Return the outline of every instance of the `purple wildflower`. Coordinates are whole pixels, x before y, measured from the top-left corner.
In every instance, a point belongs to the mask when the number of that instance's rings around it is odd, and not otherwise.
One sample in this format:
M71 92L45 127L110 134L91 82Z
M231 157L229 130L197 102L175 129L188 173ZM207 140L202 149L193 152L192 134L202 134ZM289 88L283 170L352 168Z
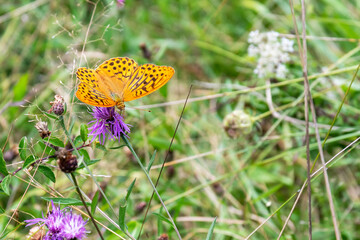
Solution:
M60 206L56 207L53 202L54 201L51 201L52 207L52 211L48 214L46 222L46 225L51 233L56 234L58 234L59 233L61 229L63 224L62 224L64 213L60 210Z
M43 218L38 218L24 221L29 224L26 225L26 227L29 226L39 223L41 223L41 225L45 224L49 230L46 235L44 239L57 239L61 240L63 239L59 234L63 224L62 222L64 217L64 213L60 210L60 206L56 207L53 202L52 200L51 202L52 206L52 210L48 213L46 219L43 214Z
M25 226L30 226L39 223L43 226L45 224L48 229L48 231L43 239L46 240L60 240L69 239L67 240L76 239L81 239L86 237L86 231L85 226L88 221L84 221L80 215L72 214L72 212L65 212L66 209L60 210L60 206L55 206L52 200L51 202L52 206L52 210L48 213L47 217L39 218L24 221L29 224Z
M63 227L61 233L61 235L67 239L78 239L80 240L86 237L86 231L85 226L87 222L88 221L84 221L80 215L72 214L72 212L68 212L65 216L63 220Z
M95 123L89 128L90 133L88 134L94 137L91 141L94 141L98 136L100 144L104 145L106 137L112 140L117 139L120 141L121 134L122 135L128 136L125 134L130 132L129 125L124 123L123 118L120 114L116 112L114 107L94 107L92 114L95 119L94 121L89 122L89 124Z
M117 0L117 6L120 8L124 7L125 3L125 0Z

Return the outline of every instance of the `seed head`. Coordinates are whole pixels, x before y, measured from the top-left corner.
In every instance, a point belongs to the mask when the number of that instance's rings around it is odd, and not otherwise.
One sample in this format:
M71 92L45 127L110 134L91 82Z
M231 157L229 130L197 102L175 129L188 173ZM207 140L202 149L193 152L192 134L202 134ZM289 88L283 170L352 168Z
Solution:
M51 133L48 128L48 126L47 122L40 121L36 123L35 127L38 131L41 137L42 138L49 137Z
M240 110L236 110L226 116L223 121L223 125L226 132L228 136L232 138L236 138L242 135L242 134L246 134L245 135L250 133L252 128L252 122L251 117L247 114Z

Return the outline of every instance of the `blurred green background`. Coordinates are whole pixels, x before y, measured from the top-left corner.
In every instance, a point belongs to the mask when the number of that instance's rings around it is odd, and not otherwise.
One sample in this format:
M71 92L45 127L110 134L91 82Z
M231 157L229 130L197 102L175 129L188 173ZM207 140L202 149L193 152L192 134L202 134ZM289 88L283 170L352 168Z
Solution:
M0 145L4 153L15 149L23 135L29 139L28 152L39 156L39 137L34 125L39 120L47 121L53 134L62 139L66 138L58 123L45 115L55 94L63 96L69 108L64 120L70 125L74 136L79 135L79 126L92 120L88 107L74 97L77 82L75 74L77 67L95 68L108 58L127 56L142 64L150 62L175 67L176 73L172 80L158 92L127 104L134 107L150 105L151 113L127 108L125 122L132 125L130 141L146 165L154 150L158 151L151 175L154 182L159 173L157 166L163 162L183 106L183 101L193 83L189 102L173 144L170 159L175 164L165 168L159 183L158 190L173 216L184 239L204 239L214 217L218 217L213 239L243 239L299 190L306 178L306 152L304 146L305 126L272 116L265 98L266 79L258 78L253 72L256 66L256 59L247 55L249 33L255 29L261 32L274 31L289 35L296 42L294 25L288 1L233 1L229 0L127 1L121 8L116 1L73 1L23 0L2 2L0 10ZM325 76L311 79L312 89L318 122L326 126L319 131L323 139L345 95L359 60L358 40L360 36L359 1L307 1L307 35L313 37L308 40L308 76L331 71ZM87 150L91 158L102 160L91 168L116 210L133 178L137 179L128 207L127 220L130 232L137 236L145 211L139 210L139 204L149 201L152 190L140 168L125 149L109 149L122 143L108 141L106 152L96 148ZM53 168L57 180L54 184L38 172L34 183L27 189L29 177L22 171L12 178L10 196L0 193L0 205L5 210L0 219L1 232L10 230L9 239L23 239L30 229L18 224L32 217L41 217L38 212L46 210L46 202L40 197L51 197L55 190L65 197L78 197L67 178L57 169L56 161L46 163ZM359 151L355 148L328 169L335 207L342 239L360 239ZM359 136L359 101L360 85L356 77L324 149L326 161ZM335 239L323 176L319 175L312 184L313 239ZM303 76L297 43L287 67L289 71L286 79L273 79L272 83L285 83L271 89L275 107L293 103L303 94L303 81L289 81ZM166 232L172 239L176 239L176 234L170 225L153 213L165 214L159 203L154 197L141 239L154 239ZM285 231L283 239L307 239L307 196L303 194ZM293 204L293 197L250 239L276 239ZM236 110L241 110L246 118L251 120L252 125L239 130L240 135L234 139L227 135L223 123L224 117ZM304 108L301 102L278 111L294 119L304 120ZM82 170L79 179L82 188L90 197L97 189L86 171ZM316 145L314 128L310 128L311 158L312 163L318 152ZM124 235L98 213L95 218L118 234ZM20 157L15 157L8 161L8 170L13 171L19 167ZM294 10L300 31L301 4L296 0ZM116 219L103 199L99 205L112 219ZM104 239L119 239L112 232L104 231ZM98 239L94 229L88 224L90 239ZM7 225L14 209L18 209L15 218ZM262 86L262 90L234 91ZM151 54L150 58L144 55L144 48ZM219 97L213 94L227 93ZM315 170L321 166L318 160Z

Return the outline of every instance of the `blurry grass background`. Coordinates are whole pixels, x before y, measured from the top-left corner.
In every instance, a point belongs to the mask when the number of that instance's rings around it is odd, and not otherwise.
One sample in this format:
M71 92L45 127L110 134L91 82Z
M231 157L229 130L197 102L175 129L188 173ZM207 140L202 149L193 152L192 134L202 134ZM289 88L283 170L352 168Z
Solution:
M276 31L282 34L295 34L288 1L233 1L229 0L127 1L121 9L115 1L105 0L96 2L74 1L23 0L2 2L0 10L0 146L6 151L17 146L22 136L27 136L30 141L29 152L36 152L39 137L34 125L39 118L48 121L53 134L64 136L59 126L41 112L48 110L55 94L63 95L68 105L67 121L74 121L73 135L79 135L79 125L91 121L87 107L74 97L76 86L75 70L81 66L94 68L108 58L120 56L131 57L141 64L149 62L143 55L140 45L144 44L152 54L151 63L175 67L176 73L172 80L159 91L126 106L137 106L166 103L168 106L152 107L151 113L127 109L125 121L133 126L130 141L144 162L148 162L154 150L159 150L154 165L162 164L184 102L172 105L172 101L185 99L191 83L194 85L190 98L235 91L240 89L265 86L266 82L252 74L257 61L247 56L247 40L250 30ZM306 178L306 157L304 145L305 126L273 117L266 102L264 90L255 91L249 90L244 93L235 94L188 103L171 152L171 158L175 164L166 168L157 188L173 216L184 239L204 239L214 217L218 217L214 239L243 239L299 189ZM309 75L355 66L359 63L358 40L360 36L359 1L324 1L307 1L307 35L312 36L308 41L308 59ZM130 232L138 232L145 212L136 210L142 202L148 202L152 191L144 175L125 149L101 151L88 149L90 156L102 160L91 169L105 188L105 193L116 208L133 179L137 178L127 216ZM35 178L43 188L31 186L24 196L29 176L21 172L12 180L10 197L0 193L0 204L6 211L1 215L0 224L2 232L15 208L19 211L5 231L13 231L7 238L23 239L29 230L17 224L46 210L46 201L41 200L53 188L66 197L77 197L69 182L52 161L57 180L54 185L38 173ZM360 222L359 153L356 148L328 169L338 221L343 239L360 239ZM330 126L356 68L315 79L316 84L312 89L319 123ZM338 128L331 132L329 141L324 148L326 161L359 136L360 84L356 79L335 124ZM335 239L323 176L312 182L313 239ZM251 117L268 114L254 122L250 132L234 139L227 136L222 123L225 116L235 110L242 110ZM304 193L285 231L285 239L307 239L307 197ZM273 239L277 237L292 206L293 200L287 204L253 235L251 239ZM272 88L273 105L280 106L294 102L303 92L303 82ZM156 215L150 214L145 224L142 239L155 239L162 233L170 234L170 239L177 239L174 231L169 224L160 221ZM274 81L281 82L303 76L298 51L292 56L287 79ZM304 120L304 108L302 102L281 112L293 118ZM84 172L79 179L82 188L90 197L97 187ZM149 212L162 212L155 197ZM121 234L99 214L97 219L111 229ZM299 21L301 7L298 1L294 3L295 15ZM114 234L105 230L105 239L119 239ZM312 144L311 155L313 162L318 152L316 146ZM112 216L105 202L99 202L99 207ZM20 159L16 157L8 168L15 170ZM150 175L155 180L160 170L155 166ZM97 239L92 225L88 224L91 238ZM314 129L310 128L311 143L315 143ZM326 129L320 128L321 138L325 137ZM107 146L119 146L118 142L108 142Z

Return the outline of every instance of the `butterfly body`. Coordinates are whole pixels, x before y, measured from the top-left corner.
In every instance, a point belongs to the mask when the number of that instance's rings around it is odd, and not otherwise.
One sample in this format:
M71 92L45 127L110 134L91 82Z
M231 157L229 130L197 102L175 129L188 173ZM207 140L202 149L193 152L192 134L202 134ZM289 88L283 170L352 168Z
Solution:
M131 101L147 95L159 89L169 81L175 72L172 67L164 66L159 66L152 64L139 65L132 59L125 57L121 57L119 58L111 58L100 65L97 69L79 68L76 73L77 77L80 81L76 95L79 100L87 104L100 107L110 107L115 106L122 111L125 107L124 102Z

